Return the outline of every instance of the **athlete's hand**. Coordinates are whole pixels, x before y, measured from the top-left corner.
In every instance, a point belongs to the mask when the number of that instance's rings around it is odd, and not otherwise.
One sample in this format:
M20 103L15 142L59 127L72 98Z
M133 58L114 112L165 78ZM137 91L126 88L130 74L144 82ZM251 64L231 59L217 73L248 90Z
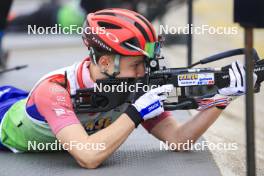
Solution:
M173 85L163 85L163 86L153 89L139 97L133 104L128 107L125 113L128 115L135 124L135 126L136 126L143 121L157 116L164 112L163 102L167 97L168 93L172 91L173 87Z
M167 93L171 92L173 88L173 85L164 85L160 87L153 89L150 91L146 93L137 99L134 104L132 104L137 110L140 114L141 118L145 120L148 119L155 117L159 115L163 112L164 112L163 103L164 100L167 99Z
M243 95L245 94L246 86L245 69L242 64L241 64L237 61L236 61L232 63L232 67L229 70L230 82L230 86L226 88L219 89L218 91L220 95L231 96L237 97L238 96ZM255 85L257 78L257 76L254 72L253 75L254 85Z
M199 106L197 110L201 111L210 108L214 106L220 108L218 109L223 109L233 100L237 98L237 97L245 94L246 87L245 70L245 69L242 64L241 65L238 61L234 61L236 62L233 62L230 69L229 68L230 83L229 87L223 88L218 90L218 95L217 93L214 97L206 98L197 101ZM253 76L254 86L255 84L257 79L257 75L254 72Z

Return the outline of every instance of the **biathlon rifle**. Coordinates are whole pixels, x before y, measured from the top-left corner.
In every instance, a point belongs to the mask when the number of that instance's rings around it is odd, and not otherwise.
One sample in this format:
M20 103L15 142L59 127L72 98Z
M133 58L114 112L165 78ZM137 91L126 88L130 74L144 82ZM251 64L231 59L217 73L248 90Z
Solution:
M146 62L146 72L144 77L138 78L110 78L98 80L96 82L96 86L93 88L78 89L75 95L72 95L74 108L77 113L94 112L106 112L119 106L125 103L133 103L138 97L144 93L143 88L145 86L159 86L172 83L175 88L173 92L169 96L170 98L164 102L164 109L169 111L187 109L194 109L198 108L197 100L214 96L220 88L228 87L230 82L229 73L230 64L221 68L192 68L195 66L201 64L205 64L233 56L246 54L243 48L231 50L205 58L185 68L165 68L167 67L160 68L159 60L164 59L160 54L160 49L163 43L159 40L150 46L147 50L153 50L152 54ZM252 51L254 62L254 71L257 75L257 80L254 89L255 92L259 92L261 83L264 79L264 60L260 60L255 48ZM131 92L130 90L120 91L117 89L111 89L111 91L100 91L99 87L112 87L117 88L119 84L127 87L132 85L136 88L136 84L141 86L137 91Z

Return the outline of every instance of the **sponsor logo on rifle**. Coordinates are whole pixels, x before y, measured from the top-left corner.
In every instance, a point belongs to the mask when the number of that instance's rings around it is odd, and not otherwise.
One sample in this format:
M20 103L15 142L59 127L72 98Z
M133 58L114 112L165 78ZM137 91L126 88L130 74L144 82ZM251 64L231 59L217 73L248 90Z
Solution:
M185 74L183 75L179 75L178 79L181 81L182 80L197 80L198 78L198 74Z

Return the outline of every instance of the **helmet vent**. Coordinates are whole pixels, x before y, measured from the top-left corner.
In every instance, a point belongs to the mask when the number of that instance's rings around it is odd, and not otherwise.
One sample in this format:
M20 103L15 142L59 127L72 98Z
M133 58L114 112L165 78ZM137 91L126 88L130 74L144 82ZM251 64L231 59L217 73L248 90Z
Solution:
M96 15L104 15L117 16L113 13L109 12L100 12L98 13L93 14Z
M149 37L144 29L139 23L135 22L135 25L138 29L143 35L146 41L149 42L150 42L150 41Z
M147 19L140 17L142 16L137 15L135 15L139 18L147 25L151 32L153 36L153 38L155 38L154 35L155 36L154 32L149 24L146 20Z
M128 40L124 41L121 45L123 45L121 46L127 49L132 50L134 51L135 49L131 47L130 46L125 44L126 43L128 43L132 45L140 48L140 46L138 41L135 37L133 38L132 38Z
M103 22L98 22L98 25L101 27L105 27L107 29L121 29L121 27L111 23Z

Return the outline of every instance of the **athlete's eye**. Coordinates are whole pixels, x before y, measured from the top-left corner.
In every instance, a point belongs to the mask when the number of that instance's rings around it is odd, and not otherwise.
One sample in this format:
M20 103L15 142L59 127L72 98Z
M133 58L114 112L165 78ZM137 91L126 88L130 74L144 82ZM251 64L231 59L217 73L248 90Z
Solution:
M134 64L133 63L131 67L133 68L137 68L138 67L138 63Z

